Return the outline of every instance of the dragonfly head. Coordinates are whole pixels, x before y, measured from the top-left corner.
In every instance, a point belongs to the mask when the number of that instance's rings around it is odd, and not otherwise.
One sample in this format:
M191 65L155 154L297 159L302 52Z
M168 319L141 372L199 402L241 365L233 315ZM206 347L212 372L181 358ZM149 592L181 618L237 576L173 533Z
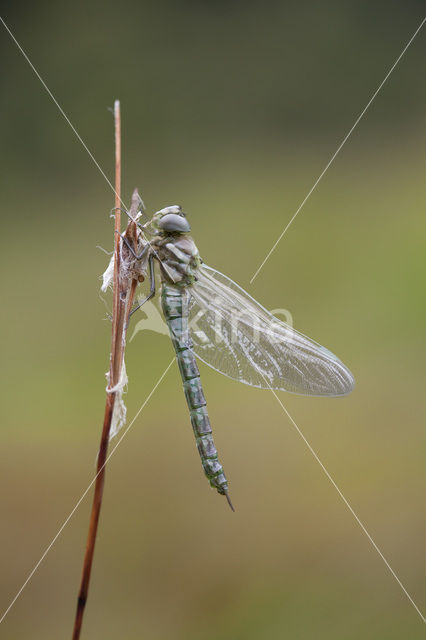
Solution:
M186 216L179 205L174 205L161 209L155 213L152 220L152 226L160 232L173 233L188 233L190 230L190 226L186 218Z

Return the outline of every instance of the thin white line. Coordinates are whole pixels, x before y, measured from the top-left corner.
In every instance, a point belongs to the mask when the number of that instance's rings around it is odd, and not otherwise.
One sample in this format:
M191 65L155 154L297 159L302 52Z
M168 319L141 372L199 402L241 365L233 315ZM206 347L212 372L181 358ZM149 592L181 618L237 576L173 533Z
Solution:
M138 417L169 370L172 365L175 361L175 358L173 358L145 400L134 417L117 442L109 454L104 464L90 483L72 510L61 526L57 533L52 540L44 552L7 608L0 619L0 624L1 624L37 570L64 529L95 482L99 474L106 465L124 438L135 421Z
M426 20L426 17L425 17L408 42L388 72L385 77L372 96L365 107L356 120L354 124L346 135L341 143L331 158L322 172L319 176L306 196L299 206L294 214L268 253L263 261L255 272L250 281L251 285L257 276L293 222L298 214L305 204L325 174L360 121L374 100L389 77L394 70L422 27Z
M54 103L57 107L64 118L100 172L114 193L117 196L116 190L89 149L70 120L37 70L22 47L13 34L1 16L0 15L0 20L16 45L24 57ZM159 257L157 251L152 246L149 239L144 234L144 238L156 257L164 268L167 268ZM127 209L122 199L120 197L120 202L127 213Z
M330 482L336 490L350 512L376 551L379 555L394 578L420 617L424 623L426 623L426 619L391 566L374 540L336 483L322 462L319 457L306 438L274 390L270 388L273 394L283 410L306 445L313 456L320 466Z
M114 187L97 161L83 140L54 96L37 70L22 47L17 40L1 16L0 15L0 20L16 45L28 63L35 74L54 103L57 107L64 118L69 125L76 136L98 169L114 193L117 195ZM125 209L127 210L121 198L120 201Z

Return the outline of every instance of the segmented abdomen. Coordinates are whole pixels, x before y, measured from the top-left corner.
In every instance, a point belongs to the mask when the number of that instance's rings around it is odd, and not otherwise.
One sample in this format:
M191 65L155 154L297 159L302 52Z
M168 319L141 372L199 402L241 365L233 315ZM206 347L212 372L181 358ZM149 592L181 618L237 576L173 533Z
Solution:
M161 298L163 311L170 333L183 382L183 385L198 449L205 473L212 487L216 488L221 495L227 495L228 485L223 469L218 459L217 451L213 442L212 431L207 411L205 399L201 383L199 371L193 353L189 347L188 316L189 293L185 288L167 284L163 282Z

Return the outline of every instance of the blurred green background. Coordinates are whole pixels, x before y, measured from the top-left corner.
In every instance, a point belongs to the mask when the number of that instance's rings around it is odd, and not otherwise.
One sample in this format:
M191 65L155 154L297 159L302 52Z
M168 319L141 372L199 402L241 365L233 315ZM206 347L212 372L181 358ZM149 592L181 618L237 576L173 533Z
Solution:
M341 400L313 399L281 394L281 399L420 608L426 611L424 320L426 127L425 32L421 32L252 286L250 278L423 18L424 2L291 2L125 2L3 3L3 17L107 175L113 177L113 100L121 99L123 123L123 198L128 203L132 189L138 185L149 211L180 202L190 217L194 238L205 261L232 277L269 308L289 308L297 328L336 352L353 371L358 384L352 396ZM82 638L178 640L254 639L392 639L425 637L425 626L272 395L234 383L202 365L201 370L218 448L230 482L236 513L232 514L203 477L175 364L118 448L109 465L90 594ZM98 281L108 259L96 246L111 249L113 194L5 30L1 30L2 87L1 114L3 232L1 236L3 382L1 386L1 611L8 605L92 478L103 414L110 331ZM89 493L2 624L0 636L9 639L70 638L90 508ZM129 346L127 361L130 382L126 399L130 421L173 356L171 344L164 336L142 331Z

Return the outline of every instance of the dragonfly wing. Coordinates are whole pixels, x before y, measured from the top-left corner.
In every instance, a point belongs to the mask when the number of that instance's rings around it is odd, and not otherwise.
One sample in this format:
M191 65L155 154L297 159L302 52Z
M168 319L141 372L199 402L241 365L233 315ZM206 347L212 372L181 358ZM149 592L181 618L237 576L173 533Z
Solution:
M331 352L292 328L271 314L228 277L203 264L197 274L198 280L190 289L190 331L193 351L198 358L224 375L252 386L268 389L278 389L300 394L318 396L339 396L348 394L354 387L354 378L345 365Z

